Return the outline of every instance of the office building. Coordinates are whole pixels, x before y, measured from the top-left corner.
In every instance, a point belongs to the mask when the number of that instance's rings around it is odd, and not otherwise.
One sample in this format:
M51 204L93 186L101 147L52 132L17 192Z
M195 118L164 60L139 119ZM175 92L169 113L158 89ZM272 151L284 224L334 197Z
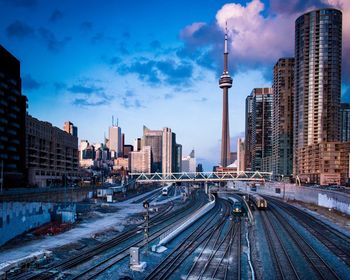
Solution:
M348 103L341 103L340 106L340 141L343 142L349 142L350 140L350 104Z
M273 75L273 123L272 132L272 172L275 177L288 176L292 176L293 170L293 105L294 83L294 58L280 58L274 66Z
M163 131L161 130L151 130L144 126L143 128L142 147L149 146L151 150L151 158L152 166L151 168L152 172L156 172L161 173L162 171L162 141Z
M252 95L248 95L246 99L245 110L245 156L244 154L245 161L245 169L248 171L252 170L252 149L253 145L252 138L253 130L252 125L253 125L252 121L253 113L253 99Z
M74 136L74 137L78 137L78 132L77 127L73 125L74 124L69 121L68 121L64 123L64 128L63 130L68 133Z
M128 158L129 157L129 153L133 151L134 149L135 148L131 145L124 145L123 148L123 156L124 158Z
M136 138L134 141L134 151L140 151L141 149L142 143L141 138Z
M260 171L271 172L272 166L271 167L272 161L272 102L273 92L272 88L254 88L251 94L252 98L252 143L252 171Z
M113 124L110 128L109 126L109 132L108 147L110 151L113 156L111 157L116 158L122 156L123 151L122 136L121 128L120 127Z
M340 130L339 119L341 86L342 20L342 15L341 11L334 9L319 9L301 15L295 22L295 72L294 81L295 85L294 104L294 126L293 147L294 145L293 170L294 176L305 175L305 170L310 170L309 168L301 165L305 163L303 156L305 151L315 152L320 143L337 142L340 140ZM317 171L320 177L322 171ZM315 145L315 147L308 147Z
M13 55L0 45L0 186L5 188L20 187L26 187L25 156L25 129L26 97L22 95L21 89L20 66L20 62Z
M176 154L175 158L176 164L176 170L173 172L178 172L176 173L182 172L182 145L180 144L176 144Z
M54 126L50 122L41 121L27 114L26 119L26 167L28 171L28 181L31 186L36 186L43 187L55 185L62 185L78 180L78 138Z
M151 173L151 147L149 146L143 146L141 150L142 151L134 151L130 153L129 162L129 169L131 173Z
M170 128L163 128L162 143L162 173L166 173L164 174L175 172L176 168L176 137L175 133L172 132Z
M182 172L196 172L196 163L195 152L193 149L190 154L187 156L182 158Z

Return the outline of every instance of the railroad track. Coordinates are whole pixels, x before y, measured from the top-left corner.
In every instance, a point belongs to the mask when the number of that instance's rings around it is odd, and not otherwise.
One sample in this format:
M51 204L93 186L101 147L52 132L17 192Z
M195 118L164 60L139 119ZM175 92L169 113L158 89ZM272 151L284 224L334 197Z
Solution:
M209 236L204 243L200 252L196 258L190 270L187 275L186 279L199 279L201 274L204 267L209 261L211 257L211 252L213 252L218 248L218 244L222 244L221 243L220 239L225 226L227 221L226 219L222 219L215 227L212 231ZM229 231L223 236L225 236L224 240L229 235L232 229L232 227L230 227ZM224 213L227 215L230 213Z
M142 224L140 224L126 232L122 233L115 237L92 248L88 250L83 252L79 255L69 258L54 264L50 266L43 271L39 273L31 272L26 272L22 274L16 276L10 279L52 279L52 277L60 273L68 270L88 261L97 255L112 249L114 247L121 244L125 241L139 234ZM199 208L204 201L200 199L193 204L190 208L186 207L183 207L172 212L171 211L173 204L164 211L166 213L160 213L150 219L150 225L154 227L160 224L168 221L184 214L185 212L192 211Z
M303 255L305 259L310 265L318 278L326 280L331 279L341 279L332 268L319 254L300 233L293 226L290 222L286 220L279 210L276 209L275 206L270 204L270 208L273 216L276 220L284 229L295 245Z
M296 270L280 237L280 234L276 231L275 226L270 220L267 216L267 214L265 211L261 211L262 222L268 245L269 250L271 254L271 259L276 273L275 275L276 279L300 279Z
M267 198L270 204L279 208L281 208L294 218L307 230L311 233L332 252L343 261L346 265L350 266L350 238L339 231L328 225L311 215L295 207L275 199Z
M218 199L219 203L210 211L211 215L209 216L184 240L157 266L145 279L147 280L154 279L168 279L193 252L211 235L213 231L217 230L217 224L211 224L220 212L220 208L225 208L225 214L220 217L219 223L228 218L230 206L227 202ZM217 206L220 204L220 207Z
M89 268L82 271L72 277L71 279L94 279L112 267L125 258L129 257L129 248L135 246L142 247L146 245L145 241L142 236L142 238L129 245L125 248L115 252L106 258L96 263L89 266ZM174 221L167 219L168 225L151 233L149 238L149 242L153 241L159 237L170 228L172 228L174 223L180 222L185 219L186 219L186 215L182 215ZM191 208L184 209L176 216L180 216L180 213L196 211L195 210L202 206L203 199L202 201L198 202L199 206L194 209L193 206Z
M212 257L207 265L207 271L201 274L198 279L227 279L230 277L237 276L233 279L240 279L241 263L240 257L241 253L241 248L240 237L241 231L240 222L236 223L232 223L227 237L217 249L213 252ZM230 260L235 261L235 263L230 263Z

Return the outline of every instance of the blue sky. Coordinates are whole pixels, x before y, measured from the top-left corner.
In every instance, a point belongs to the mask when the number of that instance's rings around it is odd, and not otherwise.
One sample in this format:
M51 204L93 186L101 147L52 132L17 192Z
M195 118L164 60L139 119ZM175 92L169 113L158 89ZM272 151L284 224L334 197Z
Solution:
M0 43L20 60L24 95L28 96L29 113L37 118L51 122L61 128L64 121L69 120L79 127L79 139L87 139L91 142L101 142L113 115L118 118L128 143L141 136L143 124L155 130L170 126L177 135L177 141L183 145L184 154L188 154L192 148L196 149L197 156L207 169L219 162L221 126L222 94L218 86L218 78L222 70L222 50L224 22L228 21L230 44L230 69L234 85L230 92L230 128L232 140L232 150L236 149L236 139L244 133L244 100L254 87L271 86L272 66L280 56L293 56L294 32L294 20L302 13L310 9L329 5L332 0L284 1L274 0L228 1L166 1L154 0L146 1L136 0L131 2L123 0L89 1L0 0ZM344 65L343 94L345 98L350 95L349 80L349 62ZM337 7L342 9L344 15L349 15L349 5L346 0L338 0ZM344 22L344 40L349 38L349 22ZM343 48L343 57L349 58L350 50L347 42Z

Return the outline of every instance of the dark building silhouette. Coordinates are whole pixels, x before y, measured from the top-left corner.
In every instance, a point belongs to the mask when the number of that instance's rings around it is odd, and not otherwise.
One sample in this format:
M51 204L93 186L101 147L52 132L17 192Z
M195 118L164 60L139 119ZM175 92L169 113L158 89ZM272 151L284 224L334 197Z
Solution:
M27 98L22 95L21 89L20 66L20 62L9 52L2 46L0 44L0 173L3 169L3 188L20 187L24 187L26 183L25 158L25 121Z
M131 145L124 145L123 148L123 157L125 158L129 158L129 153L133 151L134 149L135 148Z

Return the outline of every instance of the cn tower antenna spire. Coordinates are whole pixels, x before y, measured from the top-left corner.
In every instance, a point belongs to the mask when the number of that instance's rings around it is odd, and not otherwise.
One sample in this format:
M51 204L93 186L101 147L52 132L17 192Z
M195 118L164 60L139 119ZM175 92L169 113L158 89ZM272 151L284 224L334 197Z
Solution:
M231 162L230 144L229 121L229 110L228 93L228 89L232 87L232 79L228 72L228 38L227 21L226 23L224 39L224 67L223 72L220 78L219 83L220 88L222 88L223 92L223 111L222 126L221 149L221 167L227 167Z

